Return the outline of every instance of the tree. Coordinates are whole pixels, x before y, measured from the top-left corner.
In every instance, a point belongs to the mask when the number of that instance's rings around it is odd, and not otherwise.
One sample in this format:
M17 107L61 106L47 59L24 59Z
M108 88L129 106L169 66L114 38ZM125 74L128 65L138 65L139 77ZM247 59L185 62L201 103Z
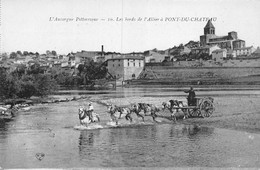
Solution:
M21 56L23 55L21 51L17 51L16 53Z
M5 70L0 68L0 99L5 99L7 86L7 80L6 82L7 78L6 71Z
M11 99L19 97L20 98L29 98L32 96L45 96L50 94L54 92L57 88L57 84L53 77L50 75L41 74L40 72L33 74L27 74L25 73L23 74L16 71L11 73L9 73L4 69L0 69L0 99L2 100L7 99Z
M37 63L33 64L35 65L32 65L28 71L28 74L43 74L44 73L44 69L40 67L41 66Z
M10 55L10 59L13 59L17 57L17 54L14 52L13 51Z
M37 96L46 96L54 92L58 88L56 83L54 79L51 78L51 75L42 74L38 74L36 75L35 76L35 83L34 81L36 91L35 94Z
M96 79L100 79L105 78L105 77L107 73L107 69L105 64L101 63L95 63L92 59L91 61L85 62L85 63L78 66L78 67L79 74L78 75L82 77L84 84L88 84L93 82L92 81Z
M25 56L27 56L29 54L28 51L24 51L23 54Z
M17 77L7 73L4 69L1 69L0 72L0 98L3 99L11 98L15 98L18 96L16 95L20 90L21 88L19 84L19 79Z
M81 75L81 74L84 70L85 67L84 64L79 64L77 70L78 68L79 73L77 74Z
M56 56L57 55L56 51L53 50L51 53L52 53L52 55Z
M46 52L46 55L52 54L51 53L48 49Z
M21 98L29 98L34 95L36 91L34 82L35 80L33 76L29 75L23 75L19 82L20 86L20 90L17 94L18 97Z
M20 66L19 64L14 72L15 73L19 74L18 75L18 77L22 77L22 74L23 76L26 72L26 65L22 64L20 64Z
M8 57L7 53L3 53L1 54L2 60L2 61L6 61L8 58Z

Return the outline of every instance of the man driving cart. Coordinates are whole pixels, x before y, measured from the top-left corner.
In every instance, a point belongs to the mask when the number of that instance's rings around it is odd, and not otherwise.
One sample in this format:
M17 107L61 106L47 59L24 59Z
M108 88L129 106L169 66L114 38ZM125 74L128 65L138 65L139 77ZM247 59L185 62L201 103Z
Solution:
M196 95L194 89L193 91L193 87L190 87L190 90L183 91L186 93L190 93L189 94L187 98L188 102L188 106L196 106Z

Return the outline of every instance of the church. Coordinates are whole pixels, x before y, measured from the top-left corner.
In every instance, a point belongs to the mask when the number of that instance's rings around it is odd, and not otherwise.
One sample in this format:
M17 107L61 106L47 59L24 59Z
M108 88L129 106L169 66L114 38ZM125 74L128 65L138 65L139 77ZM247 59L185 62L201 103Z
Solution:
M232 50L245 47L245 41L240 39L238 39L237 32L233 31L232 32L228 32L228 35L222 36L217 36L215 33L215 28L210 19L208 21L205 27L204 28L204 35L201 35L200 38L200 46L203 47L207 46L212 46L216 45L223 49Z

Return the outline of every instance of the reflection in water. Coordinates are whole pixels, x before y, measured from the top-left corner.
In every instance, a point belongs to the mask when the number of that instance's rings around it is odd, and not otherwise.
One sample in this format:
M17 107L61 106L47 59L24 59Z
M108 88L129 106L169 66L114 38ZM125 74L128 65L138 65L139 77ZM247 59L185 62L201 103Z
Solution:
M176 126L172 126L169 131L169 135L171 138L176 137L176 134L178 137L189 136L187 137L194 135L195 135L200 131L200 127L197 126L199 125L184 125L180 126L181 125L177 126L177 129Z
M94 140L93 135L94 137L93 132L83 131L81 131L79 139L79 145L80 147L86 145L93 146Z
M129 166L161 166L170 165L168 166L176 165L183 166L184 163L187 166L194 166L197 162L193 162L193 157L200 152L198 148L202 148L205 147L203 141L210 137L214 132L213 128L200 127L195 125L160 124L162 125L156 125L142 126L123 128L117 128L89 131L81 131L79 139L79 155L81 160L84 160L85 165L89 165L91 160L95 161L99 160L99 164L106 167ZM198 150L194 153L197 148Z
M7 131L7 124L5 120L1 119L0 120L0 139L3 139L7 136L5 135Z
M91 155L96 153L92 151L95 148L94 143L95 145L95 141L99 136L99 130L95 130L97 131L81 131L80 134L79 140L79 144L78 149L79 147L79 154L81 159L84 160L89 160Z
M0 119L0 131L2 131L6 130L6 126L7 124L5 120L4 119Z
M8 134L8 130L10 125L13 121L13 119L0 119L0 139L5 139L6 138Z

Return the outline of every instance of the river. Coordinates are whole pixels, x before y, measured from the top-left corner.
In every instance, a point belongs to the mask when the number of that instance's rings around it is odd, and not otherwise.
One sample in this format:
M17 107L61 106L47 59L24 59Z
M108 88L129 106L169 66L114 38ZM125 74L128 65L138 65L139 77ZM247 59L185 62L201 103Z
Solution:
M89 100L82 100L63 103L33 105L31 110L18 113L20 114L11 121L0 121L0 167L5 168L69 168L92 167L260 167L260 135L257 133L251 133L191 124L173 123L156 123L150 122L126 127L101 129L80 131L73 128L74 126L79 124L77 112L80 105L86 104ZM83 91L75 90L58 92L56 96L68 97L82 94L92 96L98 96L102 98L142 96L161 96L174 95L179 96L183 95L181 91L177 89L162 89L156 88L152 89L128 88L123 89L100 91ZM199 92L201 96L211 95L219 98L248 96L260 98L260 90L231 90L227 91L215 90L202 90ZM106 124L110 119L105 106L95 103L94 104L95 111L100 114L101 120L100 124Z

